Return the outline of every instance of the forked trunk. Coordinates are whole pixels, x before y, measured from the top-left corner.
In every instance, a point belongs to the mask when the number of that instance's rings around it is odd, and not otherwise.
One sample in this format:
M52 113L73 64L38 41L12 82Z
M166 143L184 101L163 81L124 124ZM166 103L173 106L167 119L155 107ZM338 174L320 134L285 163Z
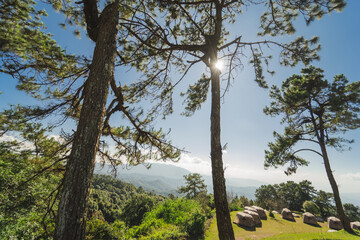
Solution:
M216 209L216 215L219 238L221 240L234 240L234 234L230 217L230 213L228 205L226 193L226 189L223 165L222 156L222 149L220 137L221 136L220 121L220 71L213 67L211 70L211 100L212 98L211 107L211 152L212 174L214 193L214 197Z
M77 129L75 134L71 152L66 168L61 195L56 224L54 240L81 240L85 239L86 224L86 219L89 195L89 191L91 184L99 140L101 133L110 81L113 77L114 71L114 64L116 49L117 24L119 19L118 4L109 4L102 12L98 26L98 33L89 76L84 91L84 100Z
M333 193L336 206L337 212L344 228L347 232L352 233L354 232L351 227L350 222L348 218L345 214L344 211L339 192L337 184L333 175L332 172L330 164L325 145L321 143L321 149L322 153L327 176L329 180Z

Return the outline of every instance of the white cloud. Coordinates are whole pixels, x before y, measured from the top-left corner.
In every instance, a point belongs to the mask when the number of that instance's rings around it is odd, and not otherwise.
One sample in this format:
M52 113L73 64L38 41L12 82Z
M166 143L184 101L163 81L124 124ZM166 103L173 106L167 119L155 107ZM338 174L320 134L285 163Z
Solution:
M53 135L49 135L49 138L53 138L54 140L58 142L63 143L65 142L65 139L59 135L51 134Z
M179 161L174 163L170 161L164 164L171 164L188 170L192 172L198 173L206 175L210 175L211 173L211 168L210 157L205 160L203 158L189 154L183 153Z
M341 175L339 176L342 178L343 178L355 181L360 181L360 172L356 172L358 173L349 173Z
M0 137L0 142L14 141L17 140L15 137L5 134L4 135Z
M20 144L20 149L25 150L29 150L34 149L34 145L33 144L20 139L20 138L5 134L4 135L0 137L0 142L14 141L18 141Z

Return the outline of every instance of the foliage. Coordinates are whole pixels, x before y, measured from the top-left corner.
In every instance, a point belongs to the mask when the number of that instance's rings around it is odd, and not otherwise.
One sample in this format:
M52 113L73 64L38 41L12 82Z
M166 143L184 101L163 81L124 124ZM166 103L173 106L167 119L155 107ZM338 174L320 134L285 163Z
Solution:
M246 206L251 206L254 204L250 204L250 202L247 197L243 196L234 195L236 196L231 198L230 197L229 204L230 211L240 211Z
M156 204L158 204L159 199L158 201L155 197L152 197L148 195L143 194L141 195L136 195L131 197L126 203L123 209L123 212L120 219L124 220L128 227L131 227L136 225L140 225L143 219L145 214L153 209Z
M156 99L158 108L164 108L165 115L173 112L173 101L172 96L174 87L183 80L191 68L199 63L204 64L205 68L201 77L195 84L190 84L188 92L184 93L186 106L184 115L191 116L206 100L209 89L211 85L211 153L215 200L217 216L224 220L219 222L219 238L234 239L226 197L226 190L221 149L220 122L221 71L215 67L219 60L224 61L227 66L225 80L227 80L226 92L230 85L230 80L234 78L235 70L245 65L246 53L250 55L250 62L255 72L255 81L262 87L268 87L264 78L262 64L268 65L270 57L264 54L262 47L271 45L281 48L280 63L287 66L294 66L300 62L306 64L319 59L317 52L320 48L317 36L307 40L301 36L292 41L285 43L263 39L252 41L242 40L248 36L242 32L232 32L231 36L238 36L228 41L226 37L230 35L227 28L238 20L238 16L247 10L249 6L260 4L265 6L265 12L260 18L260 36L292 35L295 31L293 24L298 15L302 15L308 24L316 18L321 18L325 13L329 13L335 10L342 10L345 5L344 0L323 0L320 5L318 0L304 1L295 4L285 1L220 1L216 0L204 1L170 1L162 0L148 3L145 8L135 20L124 24L130 33L124 41L124 48L122 53L127 57L135 55L131 50L136 49L136 55L145 56L141 58L143 62L135 61L131 63L144 72L144 79L132 85L130 96L151 97ZM181 74L178 81L174 84L170 77L172 66ZM144 23L137 22L138 19L144 19ZM210 74L204 73L210 69Z
M169 199L145 215L143 222L140 226L136 226L130 229L129 231L132 237L139 238L153 236L151 235L158 231L162 232L167 229L170 228L175 235L174 230L177 229L176 234L186 237L190 239L197 239L204 235L205 220L205 216L202 212L201 206L197 202L193 200L189 200L180 198L173 200ZM174 225L173 227L169 227L169 225Z
M336 210L334 204L333 194L325 192L326 191L319 190L313 200L317 205L318 206L320 211L320 215L323 219L327 219L330 216L335 216L336 214Z
M42 125L38 123L23 122L23 118L19 116L14 116L14 121L17 120L17 124L12 125L6 114L0 113L0 136L6 137L9 141L4 140L0 142L0 231L5 239L14 237L24 239L32 239L38 237L48 239L54 229L54 212L57 206L57 196L59 184L62 178L64 156L68 150L58 141L53 138L48 136L50 129L42 127Z
M309 212L315 215L318 215L320 213L320 209L318 205L317 207L317 204L312 201L305 201L303 204L303 208L304 212Z
M214 198L213 194L205 194L207 193L203 191L199 193L194 199L197 203L199 203L202 209L202 211L208 219L212 217L215 213L215 205Z
M350 221L360 221L360 207L358 206L356 206L350 203L346 203L342 206L344 206L344 209L345 213L348 217Z
M302 69L302 75L294 75L286 80L282 85L281 90L275 86L272 87L270 95L273 100L270 106L264 109L265 113L272 116L284 114L282 123L287 123L284 136L274 132L275 142L269 144L270 150L265 150L265 167L272 167L282 166L286 164L290 164L285 173L288 174L295 173L298 166L307 165L307 161L295 154L303 151L312 151L323 157L323 153L320 153L312 149L305 149L293 150L293 147L300 141L309 141L319 145L323 144L341 150L345 147L342 143L349 143L353 142L335 135L340 133L344 133L350 129L355 129L360 127L360 119L358 113L360 109L360 82L349 83L344 75L336 75L332 83L324 79L323 70L312 66Z
M204 183L204 179L202 179L201 175L197 173L191 173L189 174L184 176L186 182L186 186L181 187L178 189L178 193L184 193L186 194L186 198L191 199L197 197L199 193L204 192L206 193L207 189L206 191L207 186Z
M273 210L281 211L285 207L293 211L301 211L303 207L303 203L306 201L313 201L316 197L317 192L308 180L303 180L302 182L296 183L292 181L288 181L285 183L276 184L272 185L263 185L256 189L255 194L256 200L256 204L266 209Z
M276 185L263 185L256 189L255 193L256 201L255 199L256 205L257 205L265 209L269 209L269 211L275 210L279 211L283 208L285 207L285 203L281 197L279 192L278 190L279 186L275 184Z
M90 219L87 223L87 227L86 240L126 240L126 232L127 228L123 222L117 221L112 224L110 224L99 219L95 218L96 219Z
M300 152L307 151L314 152L322 158L330 185L333 191L337 212L345 230L352 233L353 231L343 209L337 184L331 169L329 157L327 151L327 147L332 147L339 151L344 150L347 143L351 143L354 141L343 138L340 134L343 134L349 130L360 128L360 81L350 83L343 74L337 75L332 82L324 79L323 70L314 66L310 66L301 70L301 75L294 75L286 80L282 85L281 90L274 85L271 90L270 96L273 100L270 106L264 109L265 113L272 116L283 115L282 123L286 125L285 130L283 135L274 132L275 141L268 144L270 150L265 150L265 167L267 168L271 166L275 167L288 165L285 173L288 175L296 172L298 166L308 165L307 161L297 154ZM294 150L298 142L308 142L316 145L307 148L305 147ZM314 150L319 147L320 151Z
M36 1L32 1L20 0L16 1L10 0L1 0L0 21L0 32L2 33L0 39L0 55L1 65L0 72L8 74L18 81L17 88L26 92L36 98L45 99L51 97L55 99L60 97L64 98L69 97L69 92L65 90L67 85L71 83L73 74L83 72L83 68L78 66L81 60L72 55L68 54L62 49L58 45L51 34L45 33L44 29L46 28L41 19L48 14L43 10L36 8ZM54 78L60 79L54 82ZM58 89L63 86L63 90Z
M292 181L288 181L285 183L280 183L279 185L279 189L281 197L285 203L287 207L294 211L301 211L303 204L304 201L311 200L316 192L310 181L306 180L304 180L298 183L298 184Z
M142 188L137 188L131 184L122 182L111 176L107 175L99 175L95 174L92 185L90 196L88 216L90 217L94 215L104 218L105 222L112 223L118 219L123 219L125 222L123 210L126 206L126 204L130 201L135 197L139 195L146 197L147 196L156 202L164 198L146 193Z

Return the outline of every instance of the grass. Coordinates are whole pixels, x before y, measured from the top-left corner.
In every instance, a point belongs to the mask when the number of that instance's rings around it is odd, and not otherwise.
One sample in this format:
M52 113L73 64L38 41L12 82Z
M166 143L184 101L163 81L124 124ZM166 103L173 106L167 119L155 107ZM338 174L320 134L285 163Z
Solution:
M357 235L352 235L344 231L332 232L326 232L330 229L327 227L327 223L319 223L318 226L313 226L306 224L302 223L302 218L295 218L296 222L293 222L282 219L280 214L274 214L276 218L270 218L269 216L267 220L262 220L262 226L255 229L247 229L233 224L234 231L236 240L264 239L269 240L316 240L328 240L332 239L343 240L360 240L360 232L357 232ZM214 220L205 234L205 240L215 240L219 239L217 230L216 219ZM231 212L231 219L233 220L237 212Z

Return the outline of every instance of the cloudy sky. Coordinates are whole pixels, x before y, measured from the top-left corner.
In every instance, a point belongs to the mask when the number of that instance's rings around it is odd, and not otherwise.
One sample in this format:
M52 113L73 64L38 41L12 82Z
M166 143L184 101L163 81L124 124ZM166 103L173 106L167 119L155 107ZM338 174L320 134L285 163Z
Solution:
M253 70L248 63L248 59L244 59L244 68L238 71L230 89L223 99L222 110L222 144L228 144L228 148L224 153L225 173L227 177L244 178L249 178L271 183L277 183L289 180L300 181L306 179L312 181L314 186L319 189L330 190L321 159L316 155L309 153L301 155L312 163L307 167L300 168L294 176L287 177L281 168L264 170L263 164L264 158L264 151L267 147L268 142L272 141L272 133L275 129L281 133L282 127L279 123L280 118L272 118L263 114L262 110L270 101L267 90L259 88L253 80L254 76ZM296 22L297 32L292 36L277 39L283 42L293 39L297 36L302 35L308 38L315 35L319 36L322 49L320 53L321 61L313 63L316 67L324 68L327 79L331 79L334 75L342 73L351 81L360 81L360 66L358 57L360 53L360 16L358 12L360 8L360 1L350 0L343 12L324 16L320 21L315 21L307 28L301 18ZM196 80L204 70L204 66L200 64L189 73L187 78L182 81L175 90L174 114L170 116L165 120L158 120L156 124L164 129L171 129L170 138L174 144L186 150L179 162L174 164L195 172L210 175L211 171L210 160L210 101L205 102L200 110L191 117L185 117L180 115L184 108L183 99L178 95L186 90L188 85ZM346 151L341 153L331 150L329 154L334 173L342 192L359 192L360 176L360 129L348 133L346 137L356 140L351 151ZM79 54L92 55L93 44L84 36L80 39L75 39L70 30L66 31L59 28L58 24L63 17L59 14L50 12L46 25L60 45L69 51ZM256 39L260 10L256 8L249 8L247 14L238 20L229 30L236 36L243 35L242 40L247 41ZM7 76L1 75L0 86L0 106L2 110L10 104L27 103L31 100L22 93L18 92L14 89L14 81ZM299 74L302 65L292 68L279 67L278 48L267 49L274 57L269 66L277 72L273 77L265 76L270 84L279 84L293 74ZM138 77L131 71L122 71L117 78L120 82L122 77L133 79ZM68 131L74 126L68 125Z

